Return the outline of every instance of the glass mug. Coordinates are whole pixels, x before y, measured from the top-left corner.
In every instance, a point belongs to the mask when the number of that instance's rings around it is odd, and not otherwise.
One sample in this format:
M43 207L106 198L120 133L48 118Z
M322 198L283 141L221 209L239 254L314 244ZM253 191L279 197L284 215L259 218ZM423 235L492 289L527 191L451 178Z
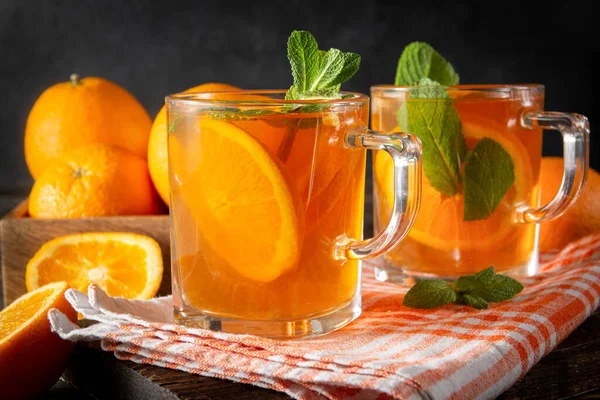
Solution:
M276 338L290 338L323 334L342 327L359 316L361 309L360 282L361 260L382 255L404 237L417 213L421 175L419 139L407 134L383 134L367 130L369 105L367 95L345 93L343 99L294 101L284 100L286 91L239 91L235 92L185 93L166 97L169 147L172 280L175 319L178 323L225 332L253 334ZM366 149L384 150L394 159L394 179L398 186L390 223L375 237L362 241Z
M426 162L443 151L423 144L423 184L420 213L406 239L383 257L375 275L378 279L410 283L419 278L432 277L454 279L458 276L477 272L492 265L500 272L534 275L538 267L538 223L558 217L576 200L587 178L589 123L582 115L543 111L544 87L540 85L459 85L446 88L450 102L458 113L466 148L459 154L460 146L455 147L456 151L445 154L447 170L431 168ZM371 123L374 130L394 131L402 130L418 135L419 107L428 107L422 100L410 95L412 88L380 85L371 88L372 106ZM559 191L551 202L540 207L540 189L538 182L542 152L542 129L560 130L564 143L564 177ZM373 162L375 232L388 223L395 190L393 183L391 160L383 154L376 153ZM455 194L448 194L439 182L447 176L454 161L460 175ZM512 162L513 180L497 174L509 170L505 158L495 158L499 153L508 154ZM482 153L484 147L493 149L494 156ZM498 189L508 180L510 188ZM473 218L474 212L489 211ZM470 152L474 163L468 168ZM488 142L473 150L484 139ZM506 151L498 150L498 144Z

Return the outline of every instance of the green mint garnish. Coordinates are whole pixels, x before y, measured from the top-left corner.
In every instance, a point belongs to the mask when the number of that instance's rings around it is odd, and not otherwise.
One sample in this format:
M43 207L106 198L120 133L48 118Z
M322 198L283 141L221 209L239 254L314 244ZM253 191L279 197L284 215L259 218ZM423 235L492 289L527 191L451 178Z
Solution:
M275 110L267 109L253 109L241 110L237 108L227 107L221 107L223 108L207 109L204 110L211 118L216 119L239 120L243 120L251 118L256 117L267 115L281 114L282 113Z
M309 32L301 31L293 31L288 40L288 56L291 66L295 89L300 93L308 91L309 85L317 75L320 63L320 56L318 46L316 40Z
M292 69L293 83L286 95L287 100L334 99L340 99L340 85L350 79L357 71L360 65L360 55L353 53L345 53L337 49L331 49L327 51L319 50L315 38L308 31L293 31L288 40L288 58Z
M479 298L489 302L500 302L511 298L523 290L522 284L513 278L503 275L494 273L493 267L490 267L475 274L462 276L454 284L454 288L459 296L468 295L472 297Z
M440 84L425 78L419 82L415 88L410 92L409 99L405 102L408 115L408 132L414 133L421 139L423 146L423 168L426 176L433 187L445 195L452 196L459 192L461 180L461 161L465 158L467 151L466 143L462 133L461 121L450 97Z
M395 81L395 85L409 86L424 78L428 78L446 86L455 85L459 84L459 76L455 71L451 64L444 59L433 47L426 43L420 42L414 42L405 47L399 60Z
M469 221L485 219L491 215L514 182L514 166L509 153L498 143L488 138L480 140L468 155L466 159L464 171L464 220Z
M174 120L169 123L167 131L168 134L174 132L178 124L182 121L183 117L179 116L177 116Z
M458 298L456 303L459 304L464 305L468 305L476 309L487 309L488 307L488 302L484 299L481 297L475 296L468 294L463 294L458 297Z
M407 99L397 111L397 118L400 129L411 133L420 138L423 144L423 170L431 186L445 196L453 196L462 192L464 196L465 208L463 217L465 221L481 220L491 215L514 182L514 168L510 156L500 144L489 138L483 138L469 153L462 130L460 117L444 86L459 84L459 76L450 64L428 44L414 41L405 48L399 60L396 77L396 85L405 85L412 86ZM464 177L461 173L464 162Z
M341 95L340 90L341 84L349 80L357 71L360 65L360 56L354 53L331 49L327 51L319 50L318 45L314 37L308 31L293 31L288 40L288 58L290 62L294 84L290 87L285 96L285 100L315 100L342 99L353 96L351 94ZM233 120L244 120L276 114L299 113L313 113L321 111L330 106L325 102L311 104L288 104L277 109L248 109L244 110L230 107L220 107L205 110L211 118ZM288 122L274 119L264 119L270 124L277 125ZM316 121L301 121L300 124L316 124Z
M404 298L403 304L408 307L413 308L429 309L439 307L448 304L456 302L457 296L451 285L447 281L441 280L421 280L408 291Z
M488 309L488 302L501 302L512 298L523 290L523 285L513 278L495 273L493 266L474 274L462 276L452 284L440 279L418 281L406 294L403 302L405 306L412 308L429 309L452 303L467 305L477 309Z

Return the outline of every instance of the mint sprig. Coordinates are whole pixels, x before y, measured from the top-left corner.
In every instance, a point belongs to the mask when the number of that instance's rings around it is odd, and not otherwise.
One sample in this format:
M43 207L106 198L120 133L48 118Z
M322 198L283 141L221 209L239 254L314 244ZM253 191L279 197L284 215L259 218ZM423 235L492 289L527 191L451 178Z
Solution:
M453 101L447 93L445 86L459 84L459 77L452 65L428 44L420 42L414 42L405 47L399 60L395 84L412 86L407 99L398 110L397 117L400 129L418 136L423 144L423 171L431 186L446 197L464 193L464 221L470 221L486 219L493 213L514 182L514 167L509 153L497 142L489 138L483 138L469 153L462 129L460 118Z
M410 93L409 99L406 103L406 108L408 115L408 131L416 134L421 139L423 146L423 166L424 172L430 184L444 195L449 196L455 195L460 189L461 179L461 162L466 156L468 150L462 131L460 118L451 98L440 84L427 78L423 78Z
M418 282L408 291L404 298L403 305L411 308L424 309L430 309L453 303L470 306L477 309L488 309L488 302L499 302L511 299L523 290L523 285L515 279L494 272L494 268L492 266L475 274L466 275L461 277L452 284L442 279L422 280Z
M420 42L414 42L405 47L399 60L397 70L395 81L395 85L409 86L424 78L428 78L441 84L447 86L459 84L459 76L450 63L445 60L433 47L426 43Z
M288 39L287 54L291 67L293 84L286 93L285 100L317 100L340 99L353 95L340 95L341 84L349 80L359 69L361 57L357 54L350 52L343 52L337 49L319 50L318 45L312 34L306 31L293 31ZM244 110L231 107L219 107L205 111L213 118L231 120L244 120L276 114L301 113L313 113L321 111L330 105L324 102L311 104L288 104L277 109L248 109ZM267 119L268 123L277 124L282 121Z
M288 40L288 58L292 69L293 83L286 95L287 100L336 99L342 98L339 92L341 84L349 80L357 71L360 65L360 57L357 53L345 52L332 48L327 51L319 50L316 40L310 32L304 31L293 31Z

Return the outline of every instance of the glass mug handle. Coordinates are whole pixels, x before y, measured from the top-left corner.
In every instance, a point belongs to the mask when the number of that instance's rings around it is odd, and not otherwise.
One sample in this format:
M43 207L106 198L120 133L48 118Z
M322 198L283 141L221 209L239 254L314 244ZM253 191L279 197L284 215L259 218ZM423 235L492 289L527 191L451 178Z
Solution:
M387 252L405 237L417 217L420 206L422 169L421 164L421 142L416 136L404 133L385 134L375 131L364 129L360 130L350 130L345 137L345 144L349 147L386 151L392 158L394 166L394 203L388 226L371 239L356 241L346 237L338 238L335 248L335 259L345 259L360 260L377 257Z
M590 130L589 123L586 117L578 114L554 112L530 112L523 115L522 124L527 127L538 127L557 130L563 135L563 146L564 170L562 182L557 194L549 203L539 208L525 208L517 210L516 217L518 222L538 223L556 218L563 214L568 207L576 201L587 179L589 160L589 136Z

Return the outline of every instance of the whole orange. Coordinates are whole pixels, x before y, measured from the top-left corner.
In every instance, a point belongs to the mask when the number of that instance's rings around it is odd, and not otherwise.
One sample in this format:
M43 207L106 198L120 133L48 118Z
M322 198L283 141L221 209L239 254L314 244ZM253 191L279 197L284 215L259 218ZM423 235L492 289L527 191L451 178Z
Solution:
M40 394L53 385L58 379L67 365L70 356L74 348L75 343L61 339L56 333L51 331L48 315L50 309L55 308L64 314L72 321L77 321L77 314L63 296L69 285L65 282L58 282L46 285L19 298L0 313L0 398L5 399L17 399L30 398Z
M542 223L540 229L540 251L546 251L559 250L572 241L594 232L600 232L600 174L590 168L588 175L588 179L578 200L560 217L554 220ZM558 157L543 157L541 165L540 180L542 204L547 204L557 192L561 184L563 172L563 159Z
M169 205L169 185L168 162L167 139L167 119L165 106L163 106L156 116L151 129L148 147L148 161L150 174L153 182L158 192L165 203ZM219 83L206 83L186 90L185 92L202 92L239 90L239 88L227 84Z
M71 218L101 216L155 214L160 211L161 202L151 182L146 161L141 157L120 148L101 144L93 144L82 146L65 154L47 168L41 176L36 180L29 198L29 213L31 217L44 218Z
M25 154L27 165L34 179L38 178L49 164L62 154L81 145L95 143L105 143L126 149L142 158L146 158L148 139L151 121L147 112L134 96L118 85L102 78L92 77L79 80L76 75L72 75L70 82L59 83L45 90L35 103L28 116L25 135Z

